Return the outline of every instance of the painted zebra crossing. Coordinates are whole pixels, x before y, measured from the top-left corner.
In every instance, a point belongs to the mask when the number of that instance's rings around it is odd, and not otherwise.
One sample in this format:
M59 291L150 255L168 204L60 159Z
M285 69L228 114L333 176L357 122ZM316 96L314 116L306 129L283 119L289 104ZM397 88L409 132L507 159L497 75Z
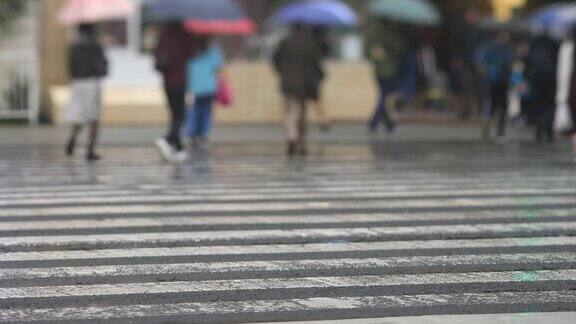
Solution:
M49 147L40 151L10 148L11 154L0 157L0 322L76 322L137 323L258 322L301 320L327 320L439 314L565 312L576 310L576 169L564 161L560 147L536 148L522 145L505 151L499 148L461 144L425 146L406 144L405 150L390 156L354 145L329 145L324 153L293 161L282 158L270 147L249 146L250 155L237 148L217 147L208 155L194 156L188 164L174 168L160 164L152 150L107 148L113 158L93 166L63 159Z

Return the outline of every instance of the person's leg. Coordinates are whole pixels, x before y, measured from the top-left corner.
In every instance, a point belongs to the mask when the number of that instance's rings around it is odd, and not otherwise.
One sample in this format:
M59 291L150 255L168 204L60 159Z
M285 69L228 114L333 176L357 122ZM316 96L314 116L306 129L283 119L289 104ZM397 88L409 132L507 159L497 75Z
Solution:
M498 128L498 135L501 139L505 137L506 133L506 129L508 118L508 110L507 89L504 87L499 87L497 97L497 108L499 113Z
M196 99L193 105L192 105L187 109L186 120L186 134L188 138L192 141L196 141L198 137L199 133L198 121L199 117L198 100Z
M209 141L209 136L211 131L212 125L213 100L212 97L201 98L200 107L200 116L199 120L200 126L200 139L205 142Z
M77 139L83 127L81 124L74 124L71 129L71 133L68 141L66 147L66 153L69 157L70 156L74 155Z
M298 103L297 111L298 121L298 146L300 155L305 155L308 153L307 144L307 115L306 100L301 98Z
M284 118L287 140L287 151L288 155L293 156L296 152L296 148L298 140L298 119L297 106L295 100L285 95L284 100Z
M87 155L87 160L92 161L99 160L100 156L96 154L96 148L98 140L99 130L99 122L97 121L93 121L88 124L89 132L89 141Z
M388 131L388 132L392 132L396 126L389 113L388 108L388 100L391 94L394 92L395 82L393 79L386 79L382 80L381 87L381 91L383 99L383 102L381 106L381 115L382 121L385 125Z
M331 126L332 122L331 118L328 116L326 112L325 107L321 98L318 98L320 99L310 102L310 104L315 112L320 123L322 129L325 130L329 130Z
M165 138L168 143L173 146L174 150L180 151L182 150L181 131L186 116L185 97L185 89L182 87L165 87L165 90L169 105L170 119L169 131Z
M492 87L488 87L488 94L487 103L482 114L481 130L482 136L482 140L486 142L492 141L492 122L494 117L495 109L496 95L495 91L495 87L491 86Z
M372 118L370 123L370 127L372 131L376 131L378 125L381 121L385 124L389 131L392 131L395 127L394 123L391 119L388 112L387 107L387 101L389 96L393 89L393 80L386 78L379 78L378 81L380 96L379 101Z
M377 82L379 94L379 97L378 102L375 108L370 121L370 129L373 133L374 132L376 131L381 119L382 119L382 110L383 112L385 106L386 100L385 94L383 93L382 86L383 80L384 79L378 78Z
M576 132L574 132L571 137L572 147L572 151L574 155L575 159L575 163L576 161Z

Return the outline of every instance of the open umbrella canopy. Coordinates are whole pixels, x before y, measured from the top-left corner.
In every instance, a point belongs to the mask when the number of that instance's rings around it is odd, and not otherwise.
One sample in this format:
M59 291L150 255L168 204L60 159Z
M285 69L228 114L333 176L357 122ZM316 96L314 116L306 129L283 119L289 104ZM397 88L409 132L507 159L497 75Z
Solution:
M540 32L547 31L553 36L560 39L569 36L570 30L576 26L576 4L554 4L545 7L539 10L531 17L530 22L532 26L535 30Z
M349 6L342 2L337 0L302 0L295 3L282 7L276 14L273 19L276 24L281 25L288 25L297 23L313 25L330 26L352 26L357 24L358 19L356 14Z
M441 14L437 8L427 0L373 0L368 4L368 9L373 16L399 22L413 24L435 26L439 25L442 21Z
M195 33L204 34L236 34L245 35L253 33L256 29L254 23L248 18L240 6L234 0L158 0L147 3L148 12L151 19L156 22L183 22L188 30Z
M532 29L530 25L526 20L520 19L515 19L508 21L503 21L497 20L493 18L484 18L479 24L480 30L487 32L508 32L514 35L523 36L528 36L532 34Z
M68 0L62 8L58 16L58 20L60 23L68 25L86 23L95 23L110 20L121 19L135 12L136 6L133 0Z

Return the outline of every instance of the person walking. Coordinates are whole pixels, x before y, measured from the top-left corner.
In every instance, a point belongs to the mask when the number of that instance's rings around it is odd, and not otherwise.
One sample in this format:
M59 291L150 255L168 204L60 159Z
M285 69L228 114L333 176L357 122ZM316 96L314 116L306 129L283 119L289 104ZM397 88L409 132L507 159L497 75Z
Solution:
M69 48L69 71L72 82L71 81L72 94L67 113L68 120L72 123L72 131L66 147L66 153L69 157L74 155L77 139L84 126L88 124L89 132L89 136L88 147L86 157L87 161L95 161L101 158L96 152L99 129L99 124L101 112L101 79L107 75L108 71L108 63L102 47L97 38L97 33L95 27L89 24L83 24L78 27L78 33L77 38Z
M187 66L187 97L191 105L187 112L187 134L193 145L196 146L206 147L209 142L209 135L212 127L213 105L218 89L221 71L224 65L224 54L218 45L210 42L210 38L202 36L199 41L200 47L200 53L195 57L190 60Z
M557 79L557 60L559 48L558 44L549 35L541 35L534 40L532 44L526 67L526 75L529 81L532 97L533 95L534 112L537 125L536 137L536 141L540 142L546 137L551 143L554 139L554 132L553 125L556 107Z
M490 97L489 98L490 102L485 113L482 128L482 133L483 139L487 141L491 140L491 130L493 122L496 118L498 122L497 137L497 143L503 143L505 139L508 113L508 100L511 69L514 56L513 52L509 45L510 39L510 35L505 32L501 32L490 43L484 53L484 66L486 82Z
M447 20L450 22L445 36L446 46L448 50L448 67L453 104L459 112L461 119L467 119L480 110L483 105L481 98L483 93L482 84L483 84L479 66L482 63L477 59L479 55L481 40L481 34L478 25L481 20L481 13L478 8L471 6L466 9L461 17L460 16Z
M173 22L162 26L160 32L157 46L155 50L156 69L162 74L164 83L164 90L168 103L170 118L168 132L164 138L157 139L155 143L159 150L162 157L165 161L181 160L186 156L181 138L181 133L185 118L186 74L186 68L189 58L197 52L197 42L191 34L187 33L181 23Z
M282 93L284 97L285 125L287 133L287 154L290 156L307 154L307 144L306 140L307 126L306 116L307 112L307 101L318 98L318 71L321 58L321 49L309 29L302 25L297 24L292 27L290 34L280 43L273 56L273 65L280 79Z
M323 62L329 57L331 49L330 46L330 41L327 28L320 26L315 26L312 31L314 36L320 46L321 60L317 66L318 67L317 76L318 89L317 93L319 95L311 100L312 107L316 114L320 122L320 129L326 132L330 130L332 125L332 121L325 108L322 93L322 84L326 78L326 70Z
M367 42L366 53L372 64L379 91L380 97L369 124L369 129L371 133L375 133L380 123L384 123L390 133L394 131L396 124L390 116L388 109L388 102L391 96L397 92L401 62L404 52L404 45L394 26L383 22L377 22L375 27L368 33Z
M569 101L570 110L572 121L572 130L570 133L574 163L576 163L576 49L573 48L572 58L572 68L570 88ZM574 47L576 43L576 25L572 32L572 41Z

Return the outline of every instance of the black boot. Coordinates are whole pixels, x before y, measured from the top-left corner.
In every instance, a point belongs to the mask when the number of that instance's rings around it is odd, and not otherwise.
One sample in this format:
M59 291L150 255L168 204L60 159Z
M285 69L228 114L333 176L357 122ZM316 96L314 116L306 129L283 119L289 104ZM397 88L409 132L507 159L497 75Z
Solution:
M296 155L297 151L297 143L293 141L289 141L287 145L287 155L290 157L292 157Z
M94 162L100 160L101 160L101 156L100 156L93 151L89 151L89 152L86 157L86 160L89 162Z
M65 148L65 151L66 155L70 157L74 155L75 149L75 145L76 147L75 141L71 139L68 143Z

